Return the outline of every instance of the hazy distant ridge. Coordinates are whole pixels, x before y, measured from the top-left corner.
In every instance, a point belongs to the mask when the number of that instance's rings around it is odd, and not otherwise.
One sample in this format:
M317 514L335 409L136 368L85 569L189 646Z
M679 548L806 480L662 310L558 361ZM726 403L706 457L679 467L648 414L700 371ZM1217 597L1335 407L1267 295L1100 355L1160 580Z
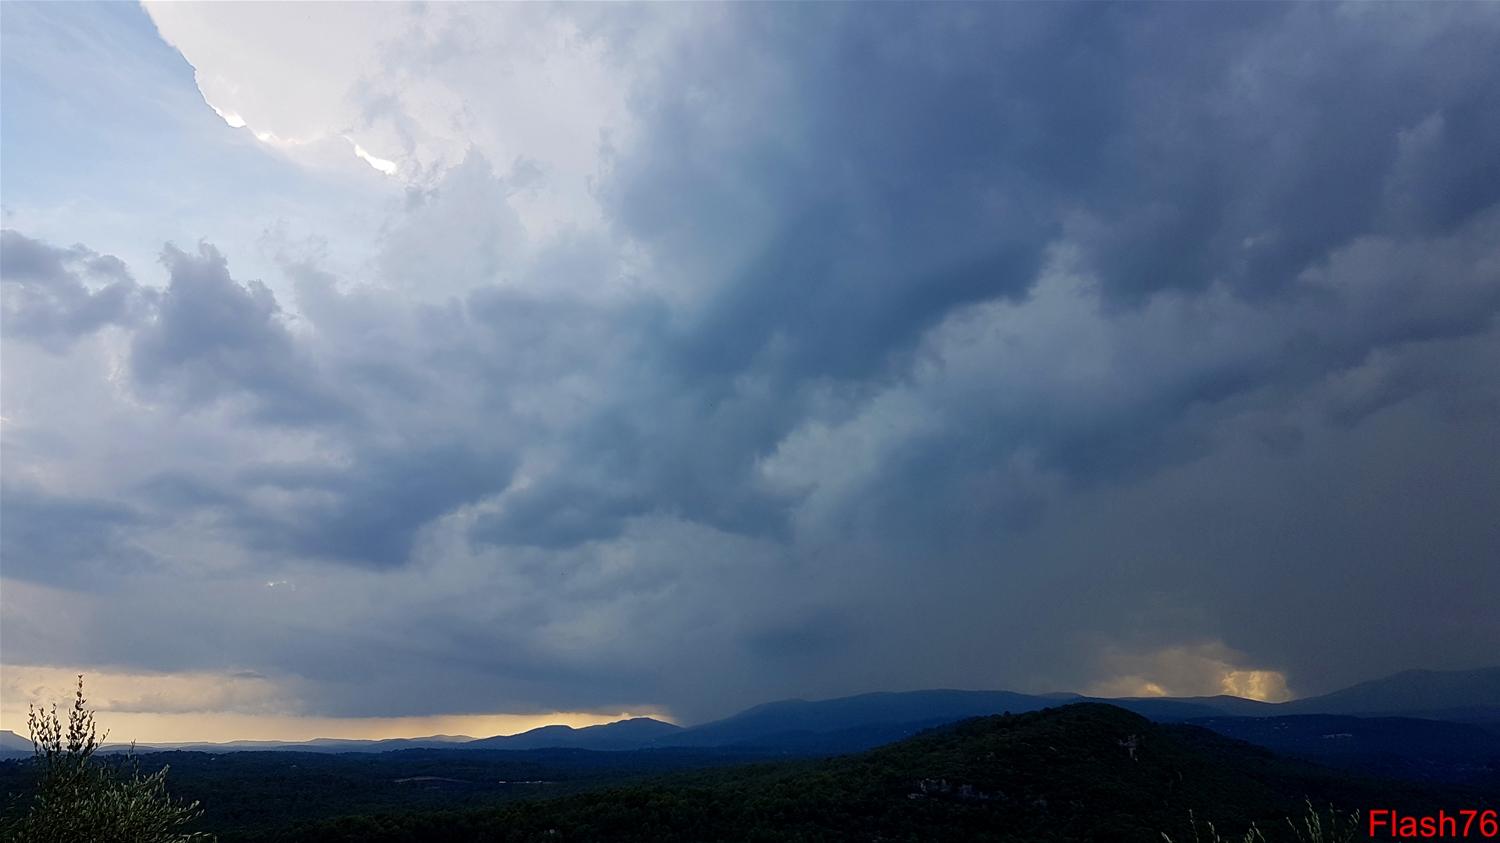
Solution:
M1467 671L1407 671L1323 695L1282 703L1269 703L1229 696L1178 698L1161 697L1108 699L1069 694L1032 695L1004 691L940 690L871 693L819 701L785 700L758 705L724 719L687 728L645 717L580 728L553 724L517 734L476 739L460 736L367 740L316 739L304 742L249 741L142 745L138 749L194 749L206 751L287 750L334 752L376 752L421 748L626 750L685 747L702 748L723 747L814 752L856 751L900 739L930 727L982 715L1029 712L1080 701L1107 702L1160 722L1297 715L1351 715L1420 718L1500 726L1500 666ZM0 733L0 754L30 753L30 741L7 730Z

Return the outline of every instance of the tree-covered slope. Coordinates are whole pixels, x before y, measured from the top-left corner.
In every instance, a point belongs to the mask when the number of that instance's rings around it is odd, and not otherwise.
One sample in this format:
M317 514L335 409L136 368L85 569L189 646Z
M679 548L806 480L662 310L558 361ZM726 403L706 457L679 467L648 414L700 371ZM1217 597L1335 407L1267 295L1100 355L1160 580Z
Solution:
M1350 810L1380 806L1413 810L1476 805L1474 794L1425 792L1403 785L1367 781L1290 760L1195 727L1157 724L1119 708L1098 704L1078 704L1029 714L976 718L859 755L824 760L761 765L668 777L644 784L481 811L344 818L288 830L282 839L357 840L867 840L1160 841L1162 831L1184 836L1190 813L1225 830L1242 830L1253 820L1269 826L1302 811L1305 799Z

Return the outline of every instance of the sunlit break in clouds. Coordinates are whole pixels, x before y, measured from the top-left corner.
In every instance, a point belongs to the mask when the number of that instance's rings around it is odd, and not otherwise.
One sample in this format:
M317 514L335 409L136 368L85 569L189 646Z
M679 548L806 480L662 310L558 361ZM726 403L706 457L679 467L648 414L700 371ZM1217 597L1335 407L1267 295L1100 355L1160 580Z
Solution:
M0 291L3 307L0 449L0 719L23 734L25 703L65 696L75 673L98 677L97 704L118 739L169 740L497 732L647 714L693 724L771 700L934 688L1292 700L1403 670L1479 668L1500 649L1500 82L1500 4L48 4L17 2L0 8Z
M244 119L234 112L225 112L210 104L210 107L224 120L226 124L232 128L243 128L247 125Z
M394 162L373 156L356 143L353 144L355 155L376 170L388 176L392 176L396 174L398 167Z

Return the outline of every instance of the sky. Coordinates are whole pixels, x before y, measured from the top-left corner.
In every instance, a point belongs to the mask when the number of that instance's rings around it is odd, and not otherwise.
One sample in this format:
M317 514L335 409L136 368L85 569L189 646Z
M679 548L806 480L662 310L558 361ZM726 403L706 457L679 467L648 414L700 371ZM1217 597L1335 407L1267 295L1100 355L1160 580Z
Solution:
M25 704L61 698L81 671L112 739L171 740L500 732L645 714L693 724L773 699L940 687L1130 694L1306 696L1409 668L1462 669L1494 663L1500 625L1500 4L1457 4L107 4L0 4L0 723L23 732Z

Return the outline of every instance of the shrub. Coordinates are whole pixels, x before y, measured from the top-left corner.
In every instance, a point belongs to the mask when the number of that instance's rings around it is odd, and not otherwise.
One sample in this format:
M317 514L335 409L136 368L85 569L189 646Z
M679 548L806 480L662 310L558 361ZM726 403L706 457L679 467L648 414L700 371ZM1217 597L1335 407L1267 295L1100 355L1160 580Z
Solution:
M27 811L3 825L4 839L40 843L91 841L98 843L182 843L213 840L208 834L187 832L182 829L202 814L197 804L173 800L166 791L166 767L149 775L142 775L133 757L124 765L107 763L95 757L101 741L83 692L83 678L80 674L73 705L68 712L66 726L60 721L55 704L50 711L30 707L28 721L38 776L36 790Z

